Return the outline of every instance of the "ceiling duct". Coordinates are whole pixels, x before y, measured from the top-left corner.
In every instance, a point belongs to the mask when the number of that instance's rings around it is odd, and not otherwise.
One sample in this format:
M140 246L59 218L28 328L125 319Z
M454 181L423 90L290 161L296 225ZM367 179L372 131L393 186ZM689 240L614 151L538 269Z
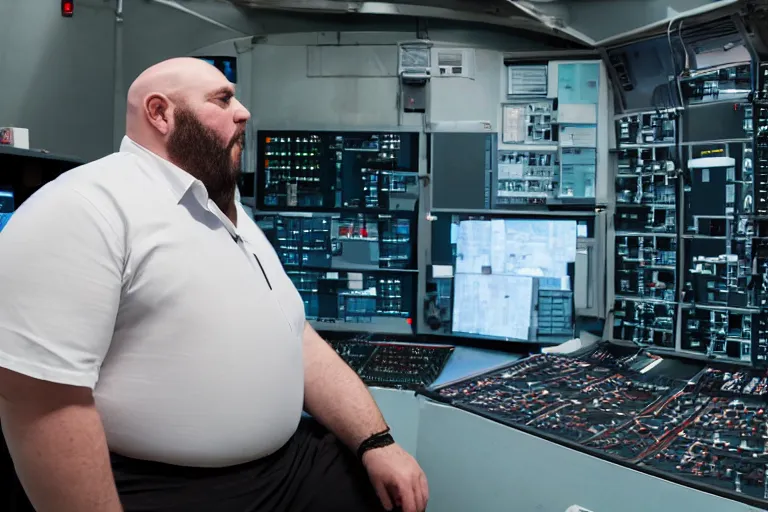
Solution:
M743 44L743 40L735 23L731 17L727 17L703 24L692 26L683 26L680 31L681 36L686 45L692 49L696 54L711 50L716 47L722 47L729 43Z
M705 23L687 26L683 21L677 29L679 40L683 43L687 56L685 64L681 70L685 73L692 71L748 61L750 60L750 55L745 46L745 41L736 23L732 17L725 17Z
M744 24L744 32L748 41L747 45L754 49L755 55L763 62L768 54L768 5L748 2L740 21Z
M720 20L727 16L740 12L741 0L720 0L714 2L710 2L696 8L687 10L683 9L676 13L667 11L666 17L650 24L596 41L596 46L610 49L663 35L666 40L670 25L673 37L678 37L678 29L682 23L683 29L688 26L697 27L715 20ZM611 2L619 7L623 2ZM574 2L574 8L578 8L578 2Z

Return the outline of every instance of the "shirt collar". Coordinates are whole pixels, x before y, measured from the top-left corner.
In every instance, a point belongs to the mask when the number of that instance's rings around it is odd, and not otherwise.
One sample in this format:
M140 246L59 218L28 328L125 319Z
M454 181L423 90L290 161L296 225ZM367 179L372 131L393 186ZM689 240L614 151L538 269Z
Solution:
M177 202L180 202L185 195L192 189L197 199L202 205L207 206L208 198L204 185L198 180L182 169L132 140L126 135L121 142L120 152L126 152L134 155L148 162L155 168L159 170L162 177L169 187Z
M209 201L208 193L203 183L182 169L125 136L122 141L120 151L132 154L140 158L159 170L163 180L168 186L178 204L188 193L192 193L196 201L204 208L218 217L231 236L236 237L238 232L235 226L221 211L216 205ZM238 221L247 215L236 200Z

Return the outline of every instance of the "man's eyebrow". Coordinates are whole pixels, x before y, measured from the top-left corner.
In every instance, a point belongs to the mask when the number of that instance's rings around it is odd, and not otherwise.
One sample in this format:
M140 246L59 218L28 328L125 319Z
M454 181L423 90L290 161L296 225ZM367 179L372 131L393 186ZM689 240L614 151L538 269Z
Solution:
M228 94L232 96L234 96L235 92L234 87L230 85L228 86L224 86L209 94L208 97L211 98L221 95Z

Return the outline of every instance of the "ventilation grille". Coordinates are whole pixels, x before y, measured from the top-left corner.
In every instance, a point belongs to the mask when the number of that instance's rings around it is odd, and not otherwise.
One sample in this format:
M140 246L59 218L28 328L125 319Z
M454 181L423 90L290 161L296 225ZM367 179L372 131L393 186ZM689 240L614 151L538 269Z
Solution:
M734 22L731 18L721 18L721 19L700 25L688 27L683 26L679 33L686 47L695 54L707 53L711 52L727 50L735 46L740 46L744 44L743 38Z
M526 66L516 65L512 65L508 67L508 96L513 97L527 97L531 96L538 97L545 97L547 93L548 82L547 75L548 70L546 65L530 65Z

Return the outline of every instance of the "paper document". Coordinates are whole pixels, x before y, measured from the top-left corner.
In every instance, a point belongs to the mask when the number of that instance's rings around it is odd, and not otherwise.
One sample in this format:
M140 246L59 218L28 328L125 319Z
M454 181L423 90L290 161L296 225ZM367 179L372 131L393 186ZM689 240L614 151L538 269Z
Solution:
M519 105L503 105L502 143L521 143L525 141L526 137L526 107Z
M596 126L561 126L560 139L560 146L593 148L596 147L597 139Z
M531 321L533 286L533 279L524 277L469 274L456 274L455 283L453 321L453 332L457 332L523 340L528 340Z
M513 163L501 164L501 162L498 166L498 179L502 180L507 179L515 179L522 178L524 173L524 164L520 163Z

